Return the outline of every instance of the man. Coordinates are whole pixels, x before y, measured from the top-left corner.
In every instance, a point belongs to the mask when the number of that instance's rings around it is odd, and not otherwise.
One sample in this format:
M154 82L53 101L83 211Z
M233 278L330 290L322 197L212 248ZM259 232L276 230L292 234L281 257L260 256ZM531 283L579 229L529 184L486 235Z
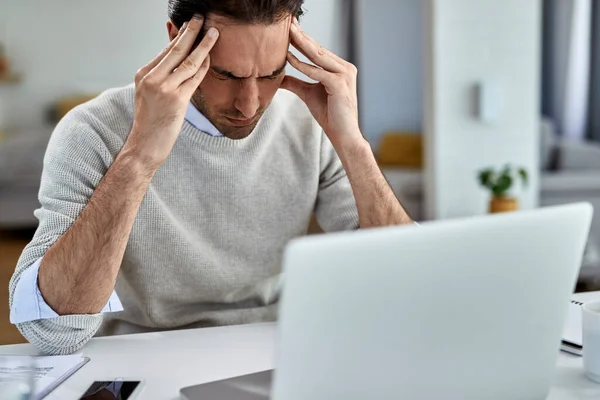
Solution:
M55 129L47 150L40 191L39 228L20 259L10 285L11 318L23 335L45 353L66 354L79 350L93 335L244 323L275 320L276 294L271 290L281 270L281 255L289 239L305 234L313 211L326 232L408 223L411 222L380 172L369 146L361 134L358 121L355 67L328 51L304 33L298 23L304 0L170 0L168 30L171 44L135 75L135 86L111 90L72 111ZM287 62L318 83L309 83L284 75ZM288 51L290 43L316 65L301 62Z

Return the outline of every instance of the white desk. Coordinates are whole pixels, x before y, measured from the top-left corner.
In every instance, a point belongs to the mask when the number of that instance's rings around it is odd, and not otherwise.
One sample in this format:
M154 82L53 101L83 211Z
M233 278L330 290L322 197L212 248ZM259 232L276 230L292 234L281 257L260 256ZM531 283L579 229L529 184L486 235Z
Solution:
M147 382L140 399L179 399L179 388L196 384L267 370L273 368L275 333L275 324L257 324L252 325L110 337L92 339L82 352L91 358L90 362L53 392L47 399L76 400L94 380L109 380L116 377L141 378ZM600 400L600 385L589 381L583 374L581 358L561 353L558 362L556 379L549 400ZM0 346L0 354L36 354L35 349L29 345Z

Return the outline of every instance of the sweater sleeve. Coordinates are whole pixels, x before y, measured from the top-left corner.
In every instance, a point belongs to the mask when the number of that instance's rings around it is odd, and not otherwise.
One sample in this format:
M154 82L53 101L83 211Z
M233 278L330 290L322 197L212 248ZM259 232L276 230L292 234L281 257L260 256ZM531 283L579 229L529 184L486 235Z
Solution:
M10 322L14 324L27 322L42 319L51 319L59 316L46 302L39 289L38 282L39 268L43 259L38 259L31 267L27 268L21 273L20 278L16 285L13 296L12 307L10 310ZM101 313L118 312L123 310L122 304L115 291L113 291L107 303L101 311Z
M23 272L34 266L35 261L43 257L48 249L68 230L87 204L96 187L112 163L113 157L106 144L97 131L91 124L84 122L85 118L73 110L56 128L51 137L44 159L44 164L39 193L40 208L34 213L39 222L38 227L32 240L25 248L18 262L14 273L9 284L9 308L13 306L15 290ZM47 354L69 354L77 351L96 333L102 322L102 315L77 315L59 316L55 318L16 323L16 326L26 339Z
M358 229L359 225L358 213L354 197L350 183L342 164L330 141L324 133L322 133L320 156L320 174L319 187L315 211L316 216L320 226L324 231L329 232Z

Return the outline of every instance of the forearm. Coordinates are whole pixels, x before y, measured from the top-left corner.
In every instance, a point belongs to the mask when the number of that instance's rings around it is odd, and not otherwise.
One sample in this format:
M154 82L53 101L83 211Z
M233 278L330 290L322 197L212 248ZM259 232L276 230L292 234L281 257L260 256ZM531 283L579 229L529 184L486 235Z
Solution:
M155 168L143 163L126 145L117 157L94 192L85 208L70 228L46 253L40 266L38 281L40 290L45 300L59 315L80 314L94 314L100 312L112 293L126 246L137 212L151 180Z
M152 178L157 169L168 157L181 131L188 104L208 71L210 64L209 54L220 34L215 27L211 27L199 45L195 46L196 37L203 28L204 18L197 15L184 24L165 49L146 65L138 70L135 76L134 118L133 127L124 146L69 229L45 252L38 274L38 285L45 302L60 315L100 313L112 293L127 244L138 210ZM81 179L85 174L79 170L72 179ZM176 27L170 25L170 35Z
M404 209L390 187L379 167L372 151L367 141L363 139L359 142L335 147L350 181L358 210L360 227L365 228L407 224L413 222Z

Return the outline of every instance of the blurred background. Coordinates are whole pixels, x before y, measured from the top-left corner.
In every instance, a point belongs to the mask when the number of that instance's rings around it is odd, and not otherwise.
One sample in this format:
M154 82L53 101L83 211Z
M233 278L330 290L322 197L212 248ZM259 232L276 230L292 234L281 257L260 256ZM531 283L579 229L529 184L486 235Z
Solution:
M329 0L306 0L303 27L320 43L358 66L361 125L394 191L416 221L451 218L582 201L600 204L600 3L587 0ZM45 147L56 123L67 111L106 89L131 83L136 70L150 60L166 45L167 0L112 0L92 1L56 0L0 0L0 345L24 340L8 322L7 286L19 256L38 224L32 213L39 205L37 197ZM599 289L600 215L594 221L578 287L581 291Z

